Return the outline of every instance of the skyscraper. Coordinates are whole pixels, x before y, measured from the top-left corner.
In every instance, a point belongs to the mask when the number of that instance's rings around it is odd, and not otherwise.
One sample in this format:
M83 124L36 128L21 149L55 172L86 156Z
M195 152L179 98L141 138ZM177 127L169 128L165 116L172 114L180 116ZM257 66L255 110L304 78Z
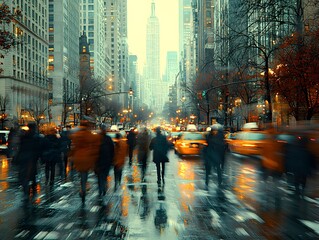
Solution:
M146 98L144 102L150 106L154 107L154 111L158 111L161 110L160 92L159 86L161 81L160 72L160 36L159 31L160 33L159 21L155 13L155 4L154 0L153 0L151 4L151 15L148 19L147 23L146 36L146 57L145 86L145 90L147 94L143 94Z
M78 92L79 82L79 43L78 39L79 33L80 7L80 3L77 1L62 0L64 1L49 2L49 74L48 72L49 82L53 84L50 90L52 100L52 104L50 108L52 118L52 122L58 125L62 123L63 125L69 122L75 122L73 118L74 104L77 98L76 90ZM63 18L60 17L62 12Z

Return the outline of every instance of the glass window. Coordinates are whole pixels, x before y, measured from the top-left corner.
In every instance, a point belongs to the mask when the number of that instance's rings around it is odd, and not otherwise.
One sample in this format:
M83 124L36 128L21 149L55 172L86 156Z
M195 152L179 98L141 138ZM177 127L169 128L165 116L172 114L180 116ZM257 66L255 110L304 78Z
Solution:
M184 135L184 139L187 140L205 140L205 138L202 134L198 133L188 133Z
M94 32L89 32L88 35L88 37L94 37Z
M88 15L89 20L90 18L93 19L94 19L94 12L89 12Z
M93 5L89 5L88 7L88 11L89 10L93 11L94 10L94 6Z
M94 26L93 25L89 25L88 27L88 31L94 31Z

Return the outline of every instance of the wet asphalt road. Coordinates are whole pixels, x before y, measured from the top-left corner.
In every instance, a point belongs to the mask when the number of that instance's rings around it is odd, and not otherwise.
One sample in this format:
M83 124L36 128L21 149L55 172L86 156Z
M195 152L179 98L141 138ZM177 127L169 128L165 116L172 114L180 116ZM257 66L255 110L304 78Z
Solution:
M278 180L270 178L266 181L262 180L259 169L258 160L249 160L228 155L224 173L224 181L222 187L218 188L216 184L217 178L216 174L212 175L210 186L206 189L204 183L204 171L201 160L196 157L179 158L172 151L169 156L171 161L167 164L166 181L165 185L159 188L156 183L156 171L153 163L149 163L145 182L141 182L138 166L134 163L132 167L126 165L123 174L123 180L121 188L114 191L113 171L108 179L109 189L102 202L97 195L97 185L95 176L92 172L89 178L87 203L83 206L78 194L79 186L79 177L70 173L66 181L57 181L53 187L43 185L43 169L39 175L38 193L31 204L25 204L21 202L22 191L16 182L14 169L10 167L10 161L1 155L0 174L0 239L169 239L302 239L319 239L319 190L318 175L313 176L308 182L308 186L304 199L295 197L285 178Z

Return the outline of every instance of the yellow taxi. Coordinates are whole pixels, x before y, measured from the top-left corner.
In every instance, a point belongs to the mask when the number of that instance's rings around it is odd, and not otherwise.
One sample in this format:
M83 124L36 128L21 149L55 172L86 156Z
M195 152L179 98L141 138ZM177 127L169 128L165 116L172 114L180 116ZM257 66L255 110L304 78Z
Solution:
M267 138L267 133L260 131L240 131L233 135L231 141L228 141L228 148L230 152L244 155L255 156L260 156L263 152L262 153L263 145Z
M182 132L181 134L175 142L175 153L181 155L200 155L201 150L204 145L205 143L206 145L206 139L204 134L200 132Z

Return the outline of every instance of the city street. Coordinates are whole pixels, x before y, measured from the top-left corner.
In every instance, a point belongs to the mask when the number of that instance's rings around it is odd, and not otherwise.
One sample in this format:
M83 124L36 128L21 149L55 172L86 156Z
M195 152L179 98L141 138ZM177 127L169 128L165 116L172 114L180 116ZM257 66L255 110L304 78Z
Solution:
M93 172L89 177L87 204L82 205L78 192L79 188L79 179L76 173L72 178L70 173L66 182L59 181L52 187L44 186L42 169L39 174L38 195L34 198L32 204L24 205L21 200L22 191L17 182L16 175L5 156L1 155L0 176L0 239L156 239L292 239L319 239L319 191L318 174L309 179L304 199L295 197L285 178L278 181L269 178L266 182L262 180L257 159L251 159L241 158L227 154L223 185L219 189L216 184L217 175L213 172L209 188L205 189L204 178L204 171L201 160L197 157L178 157L172 150L169 155L170 162L166 166L166 184L159 189L156 183L156 171L154 163L149 163L145 182L141 182L138 165L135 160L131 168L127 163L124 169L122 187L114 192L113 170L108 180L109 188L103 200L99 200L98 195L96 178Z

